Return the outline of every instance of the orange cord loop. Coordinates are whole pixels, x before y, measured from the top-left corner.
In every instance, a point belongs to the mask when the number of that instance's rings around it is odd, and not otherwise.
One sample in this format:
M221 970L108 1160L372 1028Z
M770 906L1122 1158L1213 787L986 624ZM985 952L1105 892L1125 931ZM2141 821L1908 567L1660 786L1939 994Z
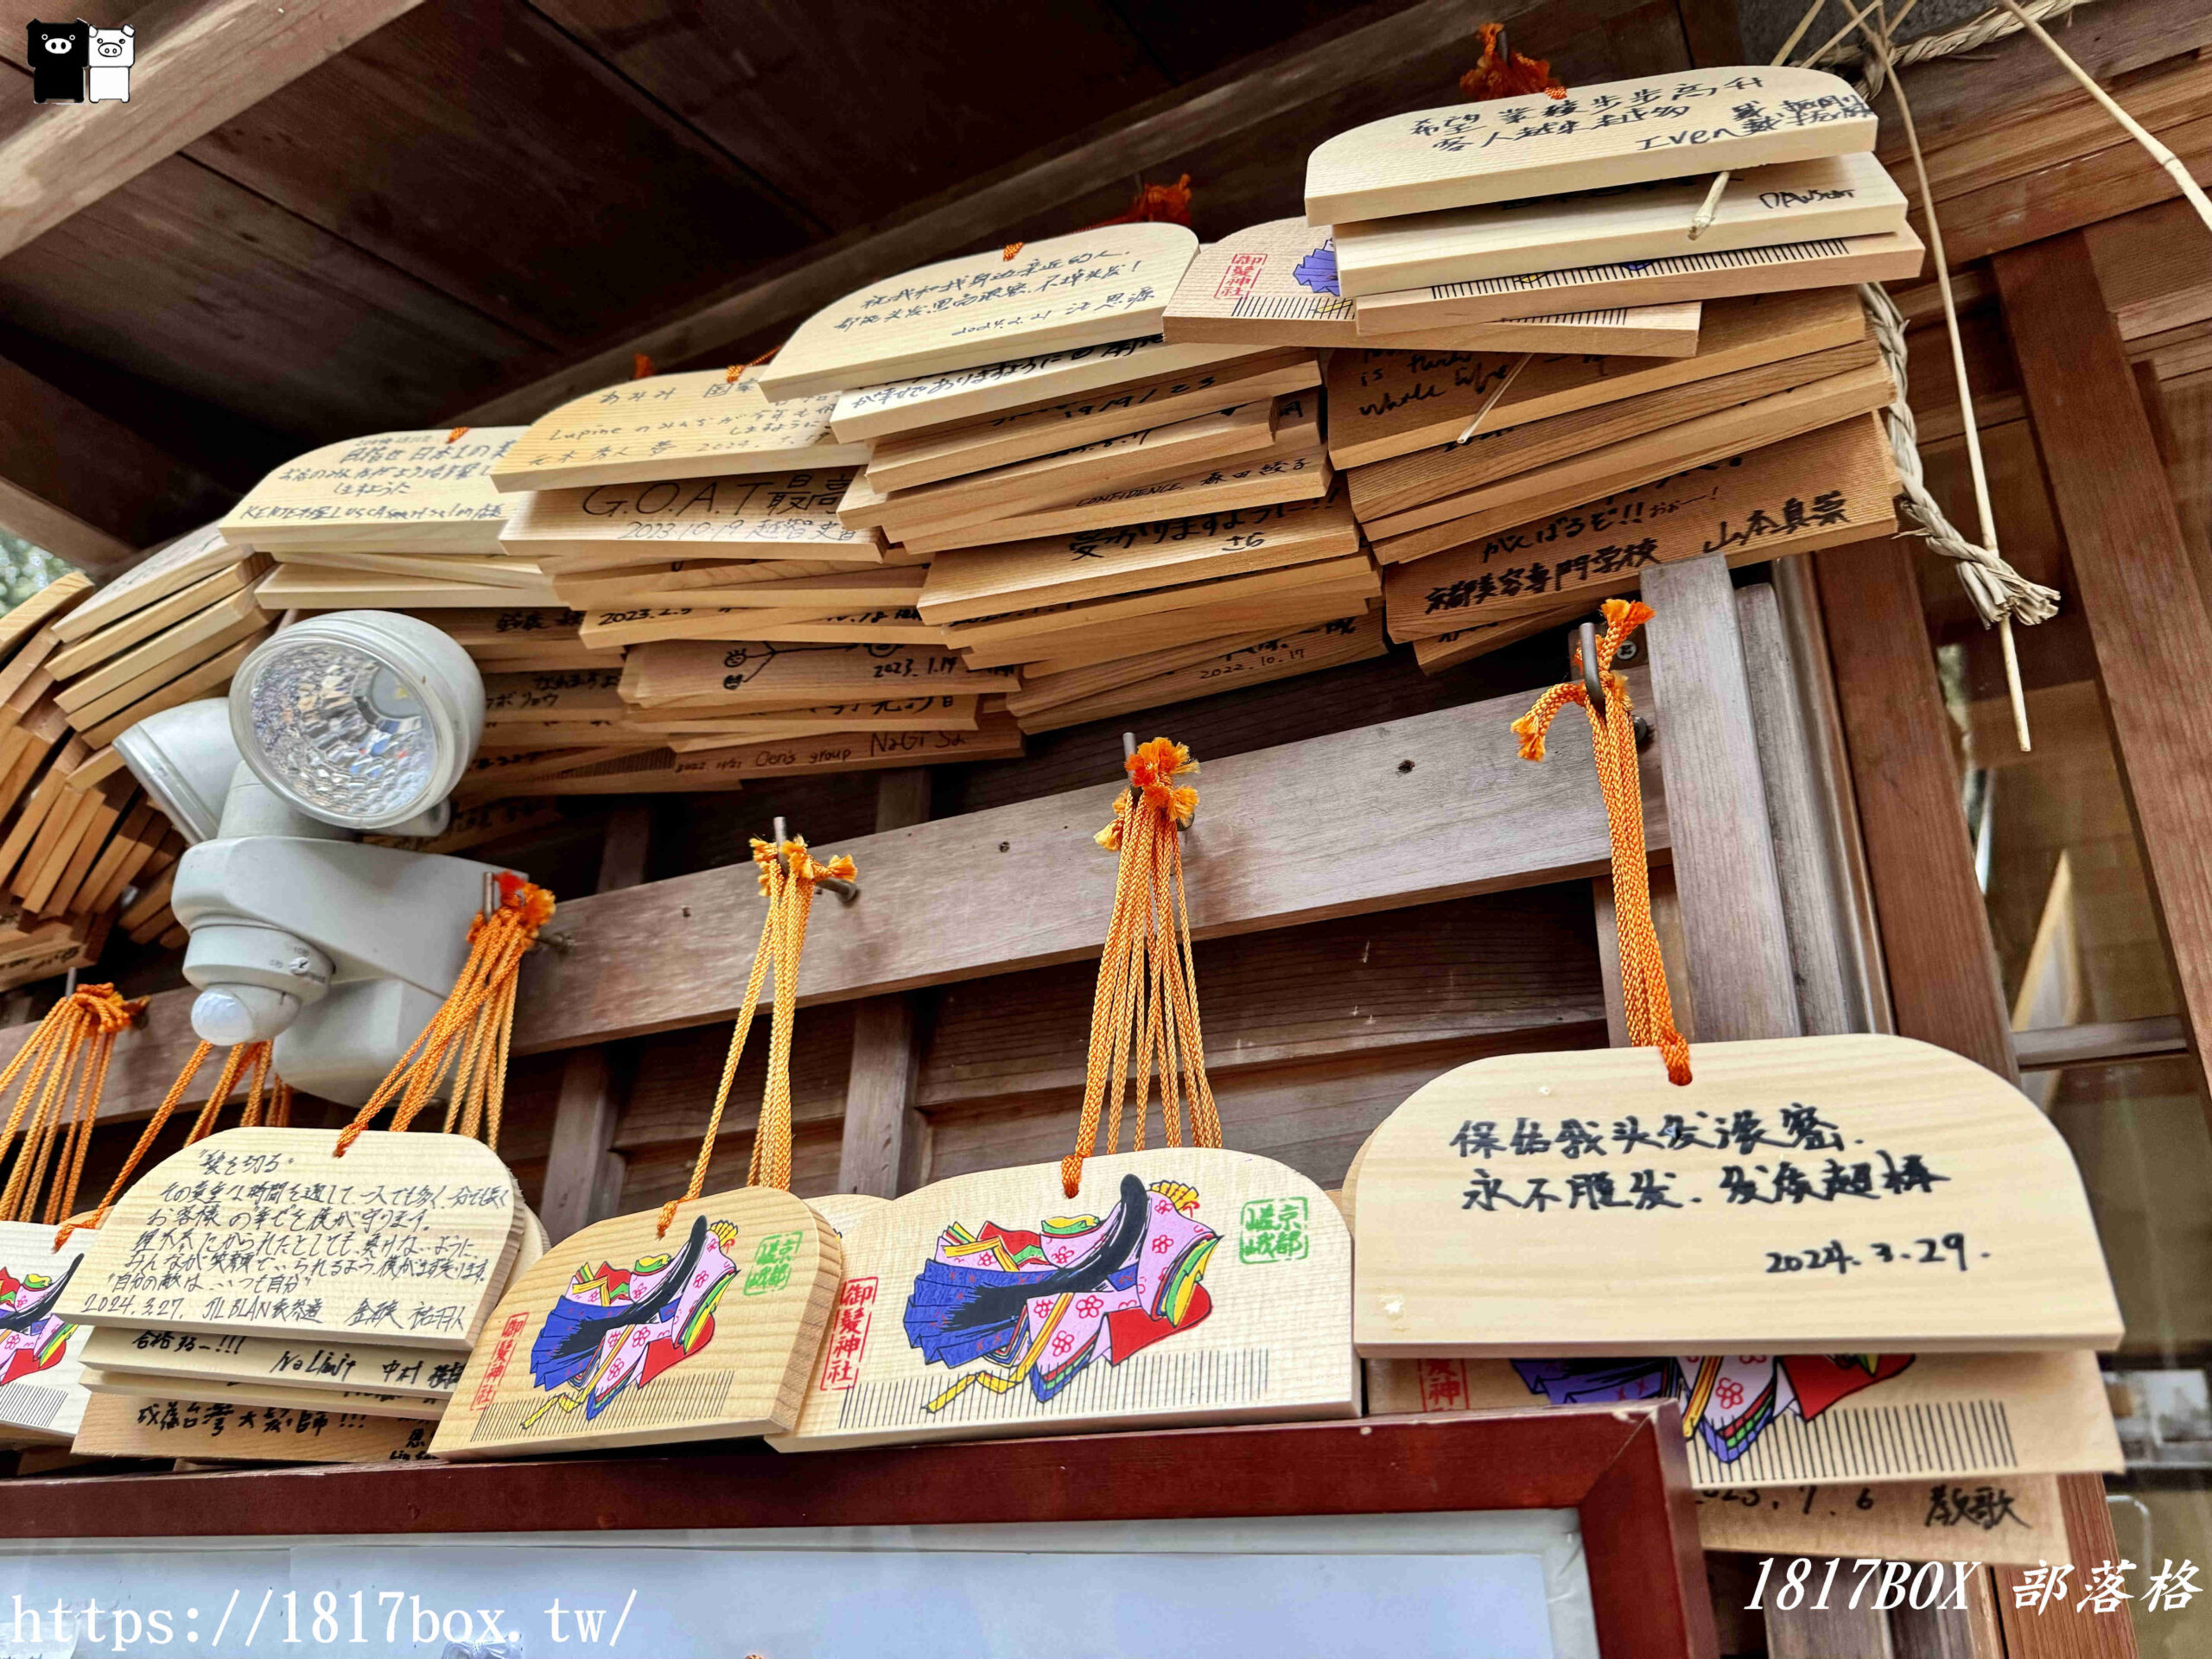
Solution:
M29 1221L38 1217L41 1192L47 1192L46 1219L57 1223L74 1200L116 1039L143 1011L146 1001L123 999L111 983L80 987L55 1003L0 1075L0 1094L21 1083L0 1140L1 1149L22 1133L11 1174L0 1195L0 1219ZM73 1106L64 1107L74 1089Z
M707 1128L686 1192L661 1206L657 1233L664 1237L681 1205L700 1197L728 1102L766 979L772 967L775 975L771 1039L763 1100L748 1165L747 1184L789 1190L791 1174L792 1109L790 1072L799 965L816 887L823 879L853 880L858 872L851 858L838 855L825 863L815 859L802 837L776 843L757 839L750 842L760 893L767 903L763 925Z
M1503 23L1492 22L1480 25L1476 32L1483 48L1478 64L1461 77L1459 86L1463 97L1473 101L1488 101L1542 92L1555 100L1566 98L1566 88L1551 75L1549 63L1512 51Z
M333 1156L341 1157L386 1104L396 1102L391 1128L403 1133L445 1084L446 1073L453 1070L445 1130L482 1139L497 1150L518 979L522 958L537 945L539 931L555 911L552 893L515 875L504 874L499 877L500 900L495 911L474 917L468 931L469 954L448 997L352 1122L340 1134Z
M1632 709L1627 683L1611 665L1621 644L1654 613L1644 603L1612 599L1604 602L1605 630L1597 643L1597 658L1607 711L1602 716L1591 708L1587 692L1580 680L1548 689L1529 714L1512 722L1522 760L1542 761L1550 721L1568 703L1581 705L1592 728L1596 766L1609 821L1614 901L1624 1013L1630 1043L1660 1050L1670 1083L1680 1085L1691 1082L1688 1045L1675 1026L1662 958L1651 914L1643 808Z
M1135 1060L1134 1147L1144 1149L1145 1121L1153 1075L1157 1069L1166 1143L1181 1146L1183 1100L1189 1098L1192 1144L1217 1148L1222 1144L1218 1115L1205 1071L1180 849L1179 830L1192 822L1198 799L1197 789L1173 780L1199 770L1185 747L1161 737L1141 746L1125 763L1132 787L1116 798L1114 820L1093 839L1118 855L1116 892L1096 983L1077 1149L1061 1161L1064 1192L1071 1198L1078 1194L1083 1162L1096 1149L1102 1106L1107 1113L1106 1150L1117 1150L1124 1094L1131 1058Z

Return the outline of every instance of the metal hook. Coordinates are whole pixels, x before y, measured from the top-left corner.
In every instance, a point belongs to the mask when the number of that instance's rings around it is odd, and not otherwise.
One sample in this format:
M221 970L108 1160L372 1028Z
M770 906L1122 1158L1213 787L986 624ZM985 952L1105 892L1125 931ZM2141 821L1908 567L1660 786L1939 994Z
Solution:
M1593 712L1601 721L1608 716L1608 703L1596 662L1596 623L1585 620L1567 640L1569 680L1577 677L1579 656L1579 676ZM1653 728L1644 716L1637 714L1631 722L1637 750L1647 749L1653 740ZM1633 641L1624 641L1614 659L1618 664L1633 659L1635 653Z
M825 876L817 880L817 886L834 893L844 905L850 906L861 896L861 890L857 883L841 878ZM788 870L788 867L785 862L782 847L787 838L785 818L779 816L772 820L772 834L775 849L774 855L779 866Z

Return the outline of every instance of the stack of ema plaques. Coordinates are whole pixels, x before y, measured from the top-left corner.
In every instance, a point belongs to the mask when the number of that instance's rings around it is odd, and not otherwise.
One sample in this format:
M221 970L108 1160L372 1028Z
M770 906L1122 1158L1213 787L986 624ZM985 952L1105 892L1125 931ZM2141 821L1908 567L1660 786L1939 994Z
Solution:
M171 1154L125 1192L99 1231L73 1236L83 1253L59 1300L59 1318L92 1329L78 1354L88 1400L73 1445L80 1454L251 1461L373 1461L423 1457L486 1317L509 1281L544 1251L545 1237L497 1154L457 1135L365 1133L339 1158L337 1131L258 1128L226 1130Z
M977 748L880 740L842 756L795 752L797 765L903 764L1019 752L1020 735L1380 652L1379 582L1341 499L1324 446L1319 356L1310 344L1261 340L1186 342L1162 337L1163 322L1198 250L1192 232L1171 224L1116 225L980 253L912 271L846 296L809 320L757 378L766 397L783 402L832 394L831 435L861 446L866 462L834 509L841 524L881 539L892 568L906 572L915 655L899 668L914 692L982 697ZM704 709L719 661L697 648L633 648L626 677L631 695ZM770 707L772 634L723 675L732 710ZM765 743L761 760L793 753L791 746Z
M0 989L93 963L118 921L136 941L181 944L183 935L168 906L168 884L184 842L121 764L111 740L137 721L185 701L222 693L237 663L268 630L254 594L267 562L207 528L160 550L105 588L72 572L0 617Z
M1876 414L1895 394L1851 285L1916 276L1923 250L1905 223L1905 198L1872 155L1876 118L1845 83L1820 71L1769 67L1705 70L1409 113L1357 127L1317 147L1307 164L1307 238L1325 226L1338 305L1350 310L1353 337L1330 361L1330 454L1382 572L1387 626L1432 671L1540 631L1637 584L1643 566L1717 550L1755 561L1891 531L1894 471ZM1548 345L1531 334L1479 336L1532 309L1583 319L1580 335ZM1693 240L1690 227L1717 172L1733 172L1708 229ZM1700 314L1668 339L1658 323L1686 304ZM1595 318L1623 331L1610 346Z

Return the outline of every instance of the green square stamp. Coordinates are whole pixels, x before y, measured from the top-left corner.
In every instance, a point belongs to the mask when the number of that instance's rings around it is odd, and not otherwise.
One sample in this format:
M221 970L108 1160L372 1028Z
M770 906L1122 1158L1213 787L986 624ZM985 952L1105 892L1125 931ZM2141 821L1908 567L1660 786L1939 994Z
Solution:
M1243 1205L1237 1256L1242 1263L1261 1263L1302 1259L1309 1254L1308 1200L1303 1197L1249 1200Z
M803 1236L799 1230L765 1236L758 1243L753 1264L745 1279L741 1294L751 1296L785 1288L790 1282L792 1265Z

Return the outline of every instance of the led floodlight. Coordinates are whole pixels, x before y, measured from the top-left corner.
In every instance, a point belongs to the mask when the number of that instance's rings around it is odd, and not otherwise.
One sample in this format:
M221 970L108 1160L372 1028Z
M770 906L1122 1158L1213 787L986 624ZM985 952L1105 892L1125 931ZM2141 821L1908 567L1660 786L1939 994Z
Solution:
M249 656L234 677L228 701L231 732L247 766L267 787L301 811L327 823L359 832L391 829L439 804L461 779L480 738L484 718L484 688L475 664L452 637L416 619L390 612L353 610L302 620L271 637Z

